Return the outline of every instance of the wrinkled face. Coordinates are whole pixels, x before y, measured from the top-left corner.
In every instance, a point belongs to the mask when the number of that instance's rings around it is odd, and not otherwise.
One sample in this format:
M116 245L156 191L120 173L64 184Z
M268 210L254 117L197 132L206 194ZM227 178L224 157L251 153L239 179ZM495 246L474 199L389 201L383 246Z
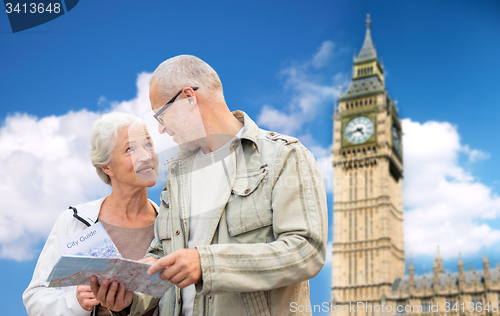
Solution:
M173 103L163 112L160 117L163 124L159 123L159 133L168 133L179 146L182 151L192 150L200 147L199 140L206 138L206 134L195 97L189 97L182 91L177 97ZM160 88L156 81L152 81L150 89L150 99L153 112L158 112L174 95L163 96L159 92ZM191 90L189 92L195 92Z
M153 145L153 141L149 135L147 129L143 126L132 126L120 128L112 154L111 162L107 166L111 172L110 176L112 180L112 186L116 185L140 187L150 187L154 185L158 176L158 157Z

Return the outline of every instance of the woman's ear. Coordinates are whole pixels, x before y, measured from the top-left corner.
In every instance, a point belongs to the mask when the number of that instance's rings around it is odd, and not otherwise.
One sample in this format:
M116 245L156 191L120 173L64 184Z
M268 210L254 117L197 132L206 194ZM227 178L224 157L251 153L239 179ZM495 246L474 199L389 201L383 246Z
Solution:
M108 176L112 177L110 176L114 175L112 171L108 165L102 167L101 168L105 174L106 173Z

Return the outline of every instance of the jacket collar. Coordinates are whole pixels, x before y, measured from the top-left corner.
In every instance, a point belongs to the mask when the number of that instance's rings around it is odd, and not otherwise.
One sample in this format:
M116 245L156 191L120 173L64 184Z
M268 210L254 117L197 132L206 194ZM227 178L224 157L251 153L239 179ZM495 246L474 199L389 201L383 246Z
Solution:
M232 113L240 122L244 124L243 131L242 135L241 135L240 139L245 139L253 143L259 152L259 146L257 140L258 138L259 128L256 124L245 112L238 110L232 112ZM181 152L177 153L174 157L164 162L165 165L168 165L173 162L187 158L194 155L199 151L199 147L191 151Z
M95 223L98 217L102 204L104 201L106 197L102 197L102 198L90 202L77 205L75 207L79 216L93 224Z
M99 215L102 204L106 198L107 196L90 202L77 205L75 207L79 216L88 221L91 221L91 225L92 224L96 223L97 220ZM153 201L149 199L147 200L152 204L158 214L159 208L157 204Z
M257 141L258 137L259 129L255 122L244 112L239 110L237 110L232 112L232 113L238 120L244 124L243 131L243 132L240 138L248 140L252 142L255 146L258 152L259 150L258 143Z

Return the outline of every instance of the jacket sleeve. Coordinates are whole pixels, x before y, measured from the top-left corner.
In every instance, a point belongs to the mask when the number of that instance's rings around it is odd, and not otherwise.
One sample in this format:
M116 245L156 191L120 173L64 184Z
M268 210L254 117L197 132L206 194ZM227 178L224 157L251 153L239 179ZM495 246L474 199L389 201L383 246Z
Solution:
M29 285L23 294L23 301L29 316L54 316L65 315L83 316L90 315L90 312L84 310L77 301L76 294L76 286L59 288L49 288L47 279L56 263L63 253L59 243L66 238L68 225L71 225L72 218L68 221L68 212L64 212L58 218L43 248L34 271L33 277Z
M117 312L110 311L113 316L142 316L148 311L156 307L159 303L161 299L160 297L155 297L151 296L141 293L136 292L132 292L133 296L133 300L131 305L125 309L121 311Z
M282 146L275 163L273 176L274 182L271 195L271 206L273 214L272 228L275 240L269 243L227 244L217 244L198 246L202 271L202 281L197 284L197 291L199 295L215 294L225 292L246 292L268 290L300 282L312 278L322 269L326 254L327 232L327 210L326 195L322 175L312 154L299 143Z

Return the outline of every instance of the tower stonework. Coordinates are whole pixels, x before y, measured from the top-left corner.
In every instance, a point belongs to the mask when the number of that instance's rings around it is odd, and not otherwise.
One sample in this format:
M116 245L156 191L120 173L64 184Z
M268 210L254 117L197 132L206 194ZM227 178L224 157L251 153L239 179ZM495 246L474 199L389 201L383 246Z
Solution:
M384 68L379 61L371 36L370 19L368 15L365 39L360 53L354 57L352 79L348 88L339 98L334 115L333 137L334 195L333 216L332 283L330 315L341 316L388 316L392 315L417 316L500 316L500 267L497 262L492 269L485 251L482 270L464 270L464 264L459 254L457 274L446 271L438 248L431 273L416 275L412 260L405 276L402 182L403 175L402 128L396 105L389 96L385 88Z
M366 34L361 51L354 59L352 79L348 88L339 98L337 108L334 115L334 128L333 133L334 197L333 214L334 218L332 260L332 305L356 304L360 302L378 305L382 304L390 291L395 279L403 277L405 270L404 255L402 186L403 166L401 135L402 131L397 108L385 89L384 69L379 60L371 37L370 20L368 15ZM356 310L356 315L381 315L381 312L363 310ZM332 315L354 316L352 311L334 311Z

